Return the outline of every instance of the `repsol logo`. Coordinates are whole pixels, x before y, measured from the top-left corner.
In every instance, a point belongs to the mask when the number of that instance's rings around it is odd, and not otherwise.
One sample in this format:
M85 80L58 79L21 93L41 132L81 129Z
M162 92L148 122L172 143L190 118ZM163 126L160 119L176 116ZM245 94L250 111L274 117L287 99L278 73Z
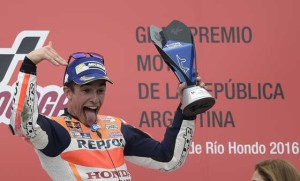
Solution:
M94 150L103 150L108 149L114 147L125 147L125 140L122 138L113 138L115 139L99 140L91 140L77 139L78 148L82 148Z

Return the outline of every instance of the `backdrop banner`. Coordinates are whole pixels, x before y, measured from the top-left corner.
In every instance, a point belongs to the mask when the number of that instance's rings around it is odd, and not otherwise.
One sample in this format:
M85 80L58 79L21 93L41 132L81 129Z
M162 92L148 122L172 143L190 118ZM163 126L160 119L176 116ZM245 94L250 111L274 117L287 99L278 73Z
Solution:
M210 0L164 1L156 0L145 2L135 0L121 1L101 1L97 0L81 1L44 1L33 0L23 1L12 0L3 2L0 17L1 26L0 39L0 180L50 180L40 163L31 144L22 139L11 134L8 127L15 82L24 56L31 51L47 44L51 40L55 48L66 60L72 52L85 51L98 52L104 56L107 71L114 84L107 85L107 95L100 114L111 115L123 118L126 122L148 133L158 140L163 139L165 128L170 125L179 102L176 92L178 81L153 44L150 35L150 25L162 28L175 19L187 25L193 36L197 61L197 71L207 86L207 90L215 100L215 105L207 111L197 116L195 135L189 151L188 157L183 167L173 172L164 172L144 168L128 163L129 170L134 180L150 181L154 180L204 180L208 181L227 180L233 181L250 180L256 163L267 158L279 158L287 160L300 170L300 145L299 98L299 51L300 31L299 16L300 0L275 1L258 1L234 0L222 1ZM62 89L64 66L53 66L48 62L42 62L38 67L37 74L38 80L39 112L48 116L56 116L62 114L67 101Z

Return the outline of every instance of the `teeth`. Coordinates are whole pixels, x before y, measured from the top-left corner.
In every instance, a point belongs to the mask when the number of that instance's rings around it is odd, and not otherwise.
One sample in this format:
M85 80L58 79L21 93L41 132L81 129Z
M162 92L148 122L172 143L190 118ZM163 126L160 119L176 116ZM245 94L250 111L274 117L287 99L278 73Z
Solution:
M97 109L97 107L87 107L90 109Z

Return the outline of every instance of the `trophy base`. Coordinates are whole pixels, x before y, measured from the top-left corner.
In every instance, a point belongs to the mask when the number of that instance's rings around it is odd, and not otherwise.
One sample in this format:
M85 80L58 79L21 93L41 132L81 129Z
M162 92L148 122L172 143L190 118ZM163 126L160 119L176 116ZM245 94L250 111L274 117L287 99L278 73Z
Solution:
M194 87L189 87L183 90L183 94L182 105L181 107L185 116L195 116L198 114L204 113L205 112L211 108L215 104L215 100L207 91L207 90L201 87L197 86L192 86Z

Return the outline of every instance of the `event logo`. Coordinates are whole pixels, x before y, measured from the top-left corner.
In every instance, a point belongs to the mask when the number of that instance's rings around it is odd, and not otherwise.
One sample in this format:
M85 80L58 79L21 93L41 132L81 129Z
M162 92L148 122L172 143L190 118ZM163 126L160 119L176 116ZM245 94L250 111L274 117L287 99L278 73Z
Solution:
M184 64L185 61L186 63L186 59L182 58L181 59L177 53L176 56L178 63L179 66L184 73L185 73L186 75L189 70L189 68L188 67L184 67L183 63Z
M23 60L25 55L29 53L31 51L38 48L42 47L48 35L49 31L24 31L20 33L19 33L15 40L12 47L10 48L0 48L0 79L1 85L4 84L8 84L9 81L17 65L18 61Z
M8 124L11 111L11 104L13 96L13 92L14 85L8 85L14 72L19 71L16 68L18 63L23 60L26 55L33 50L37 49L43 46L46 39L50 31L21 31L17 36L11 48L0 48L0 104L0 123ZM46 115L50 115L57 114L62 109L65 99L62 95L64 95L60 87L53 85L49 85L49 86L42 88L38 86L37 91L39 98L39 110ZM56 104L61 103L58 105Z

